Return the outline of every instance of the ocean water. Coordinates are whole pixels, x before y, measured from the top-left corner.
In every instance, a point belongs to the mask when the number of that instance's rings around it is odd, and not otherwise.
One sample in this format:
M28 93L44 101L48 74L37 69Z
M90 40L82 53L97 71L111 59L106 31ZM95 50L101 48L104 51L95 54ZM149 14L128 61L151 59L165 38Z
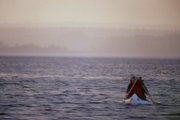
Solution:
M0 120L126 120L124 119L131 120L180 120L180 60L156 59L131 59L109 58L87 58L39 57L0 57ZM156 105L143 105L135 106L125 105L121 102L124 98L126 89L128 85L130 76L132 74L143 77L144 82L152 96L153 99L160 104Z

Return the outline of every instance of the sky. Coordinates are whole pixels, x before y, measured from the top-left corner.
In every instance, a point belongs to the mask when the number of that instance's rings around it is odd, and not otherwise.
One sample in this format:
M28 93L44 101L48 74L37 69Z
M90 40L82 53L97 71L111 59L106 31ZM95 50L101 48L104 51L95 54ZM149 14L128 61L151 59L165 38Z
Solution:
M180 29L180 13L179 15L180 7L180 1L178 0L119 0L0 0L0 25L3 26L53 26L51 25L57 26L73 24L77 25L80 24L80 25L84 24L88 26L94 25L95 26L130 26L151 27L149 26L170 27Z
M180 57L180 47L176 45L180 43L180 12L180 0L0 0L0 41L9 45L14 45L35 44L39 46L45 47L53 45L57 45L64 48L69 49L69 51L76 51L75 54L98 55L108 55L135 57L149 57L155 57L159 56L166 57ZM69 29L53 29L51 28L62 28L62 26ZM136 31L146 30L140 33ZM50 31L46 29L50 27ZM85 31L81 29L85 27ZM125 32L121 30L125 28ZM69 38L72 34L73 38ZM159 40L166 38L166 40ZM116 31L120 28L119 32ZM150 30L155 32L147 31ZM139 39L141 39L139 43Z

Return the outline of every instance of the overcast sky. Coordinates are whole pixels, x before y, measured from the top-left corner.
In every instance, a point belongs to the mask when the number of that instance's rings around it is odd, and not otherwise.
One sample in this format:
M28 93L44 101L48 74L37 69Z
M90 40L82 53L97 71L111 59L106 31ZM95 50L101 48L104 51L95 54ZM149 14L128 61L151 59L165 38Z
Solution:
M55 26L59 25L60 26L64 24L66 25L71 24L80 24L90 25L113 26L111 25L118 26L136 26L147 27L151 26L153 27L157 26L162 27L174 27L180 30L180 1L178 0L0 0L0 25L3 26L50 26L54 25Z
M71 31L69 35L67 30L66 32L67 36L59 36L54 38L54 35L58 34L45 34L47 31L43 33L41 32L34 33L30 30L29 32L24 33L25 35L22 40L21 32L17 32L12 32L12 28L18 28L16 27L27 28L32 28L63 27L83 27L104 28L108 29L109 28L142 29L161 30L176 31L180 31L180 0L0 0L0 25L1 31L0 41L10 44L25 44L31 43L43 46L48 46L54 44L73 50L82 52L87 50L93 52L93 54L102 54L98 50L103 51L103 55L107 51L118 56L118 52L124 55L129 56L141 56L151 53L151 58L155 51L154 56L175 57L180 57L180 49L176 44L180 44L180 40L179 35L175 34L168 36L169 39L164 42L162 40L156 42L149 43L148 47L142 47L142 51L147 51L141 54L136 51L130 53L125 51L132 51L134 50L129 48L129 44L136 44L138 37L125 39L123 42L122 36L118 38L116 32L116 36L110 35L106 35L106 39L103 38L103 34L99 34L95 33L90 30L88 35L94 36L92 35L95 34L95 39L87 37L87 32L82 38L81 33L77 34L74 39L64 39L72 34L76 33ZM136 45L130 45L132 47L139 47L144 45L147 46L147 39L152 40L149 38L145 38L140 41L142 42ZM116 43L118 44L115 45L110 45L112 38L116 38ZM56 40L50 39L52 40L42 39L42 35L44 35L46 39L48 36L52 36L48 38L53 38ZM8 34L6 29L6 34L4 34L4 28L8 28L10 34ZM91 50L92 46L96 46L97 50ZM118 45L119 44L124 49L117 49ZM151 50L155 43L156 45L155 50ZM15 37L9 38L9 36L13 33ZM60 29L59 34L63 33ZM32 36L28 36L29 33ZM24 39L24 38L28 37L30 38ZM61 40L57 39L61 37ZM99 40L100 37L103 40ZM85 55L88 52L84 52ZM164 37L157 38L161 39ZM154 32L152 36L154 36ZM117 39L121 39L118 41Z

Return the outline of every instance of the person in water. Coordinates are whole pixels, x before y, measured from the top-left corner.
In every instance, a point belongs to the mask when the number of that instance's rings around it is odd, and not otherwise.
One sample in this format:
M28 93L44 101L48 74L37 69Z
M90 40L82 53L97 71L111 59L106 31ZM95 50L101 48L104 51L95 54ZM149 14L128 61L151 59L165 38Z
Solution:
M130 98L130 97L134 95L132 94L135 94L140 98L143 100L146 100L146 93L148 96L149 91L148 93L148 90L144 84L142 79L140 76L137 80L135 76L133 76L130 80L130 82L127 89L126 94L126 99Z

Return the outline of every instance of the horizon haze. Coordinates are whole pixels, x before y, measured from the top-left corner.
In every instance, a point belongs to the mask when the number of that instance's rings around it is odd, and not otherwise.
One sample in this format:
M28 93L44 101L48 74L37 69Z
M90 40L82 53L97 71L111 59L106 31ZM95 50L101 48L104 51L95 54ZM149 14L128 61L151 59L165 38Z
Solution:
M180 58L180 13L179 15L180 8L180 4L179 0L135 0L137 1L129 0L124 1L122 0L75 0L33 0L29 1L21 0L0 0L0 55L44 55L67 56L74 56L117 57L129 57L152 58Z
M75 28L77 27L70 28L64 27L62 28L16 28L0 29L0 37L1 35L0 44L0 54L5 55L3 54L14 55L36 55L59 56L67 56L102 57L127 57L150 58L180 58L180 36L179 32L162 31L146 30L137 30L114 29L94 28Z

